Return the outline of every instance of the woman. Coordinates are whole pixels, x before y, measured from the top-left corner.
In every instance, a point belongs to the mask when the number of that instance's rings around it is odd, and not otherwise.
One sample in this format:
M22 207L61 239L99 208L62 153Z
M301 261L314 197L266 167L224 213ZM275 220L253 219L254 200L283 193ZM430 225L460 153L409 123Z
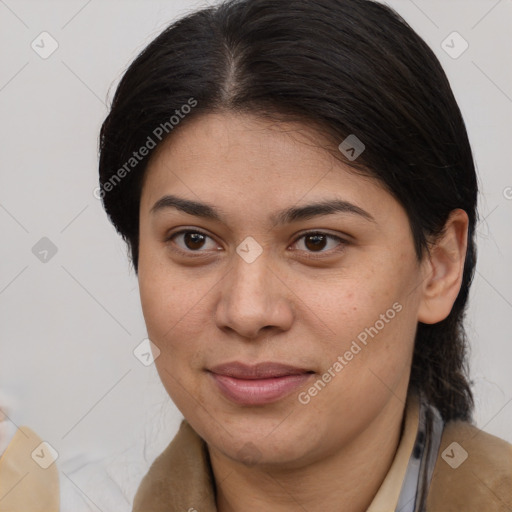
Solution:
M241 0L203 9L172 24L137 57L121 80L101 132L99 193L110 219L127 242L140 285L142 309L161 382L185 418L177 435L144 477L135 498L133 511L342 510L346 511L503 510L512 507L512 445L477 429L471 422L473 403L465 365L466 342L463 319L475 264L477 178L464 122L440 63L422 39L389 7L367 0Z

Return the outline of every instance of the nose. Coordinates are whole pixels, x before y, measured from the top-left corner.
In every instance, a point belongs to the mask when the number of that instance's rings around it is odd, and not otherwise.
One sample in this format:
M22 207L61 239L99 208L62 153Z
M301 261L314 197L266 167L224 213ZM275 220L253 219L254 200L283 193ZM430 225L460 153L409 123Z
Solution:
M287 286L283 275L279 275L279 271L271 267L265 252L250 264L235 253L232 268L221 282L221 294L215 312L215 318L217 326L224 331L233 331L243 338L254 340L263 335L267 335L272 328L278 331L285 331L291 328L294 317L294 312L292 300L293 293Z

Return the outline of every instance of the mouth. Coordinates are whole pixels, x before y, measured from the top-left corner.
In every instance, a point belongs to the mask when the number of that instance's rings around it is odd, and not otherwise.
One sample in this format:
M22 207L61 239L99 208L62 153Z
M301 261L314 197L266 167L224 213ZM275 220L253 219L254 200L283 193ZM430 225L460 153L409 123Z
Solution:
M248 365L238 362L233 362L215 366L208 370L218 389L226 398L239 405L263 405L278 401L306 383L314 373L312 370L278 363L265 362L254 365Z

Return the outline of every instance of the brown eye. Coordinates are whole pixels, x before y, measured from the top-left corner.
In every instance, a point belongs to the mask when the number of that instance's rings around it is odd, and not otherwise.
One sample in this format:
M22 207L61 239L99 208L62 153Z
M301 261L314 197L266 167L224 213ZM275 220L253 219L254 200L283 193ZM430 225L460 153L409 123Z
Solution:
M327 241L327 236L323 234L313 234L305 236L305 246L310 250L314 251L323 249L326 245Z
M296 249L309 253L327 254L338 251L343 250L348 243L340 237L321 232L311 232L303 235L297 239L294 245L298 246Z
M186 247L192 250L199 249L203 246L206 237L203 234L199 233L188 232L184 234L183 239Z
M173 242L181 251L190 253L195 252L203 253L212 250L219 250L217 245L211 237L202 232L190 230L183 230L172 235L166 240L169 242Z

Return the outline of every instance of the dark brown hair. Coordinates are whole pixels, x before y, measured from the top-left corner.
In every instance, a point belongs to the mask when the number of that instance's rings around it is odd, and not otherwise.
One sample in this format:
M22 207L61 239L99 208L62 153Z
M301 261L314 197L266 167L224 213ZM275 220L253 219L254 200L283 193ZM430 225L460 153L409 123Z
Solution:
M476 261L474 234L477 217L477 178L464 121L443 69L431 49L398 14L389 7L369 0L231 0L190 14L171 24L139 54L121 79L113 99L111 109L100 131L100 196L111 221L128 244L136 273L138 268L139 212L142 179L151 151L146 156L131 160L139 148L157 145L192 119L207 112L226 110L285 120L293 119L318 128L325 139L338 144L352 133L366 145L363 153L353 162L337 150L337 156L356 171L375 177L404 207L408 216L419 261L440 234L451 211L461 207L469 216L468 246L461 289L448 318L434 325L418 324L409 386L420 389L431 403L439 409L444 419L471 419L473 399L466 373L466 341L463 320Z

